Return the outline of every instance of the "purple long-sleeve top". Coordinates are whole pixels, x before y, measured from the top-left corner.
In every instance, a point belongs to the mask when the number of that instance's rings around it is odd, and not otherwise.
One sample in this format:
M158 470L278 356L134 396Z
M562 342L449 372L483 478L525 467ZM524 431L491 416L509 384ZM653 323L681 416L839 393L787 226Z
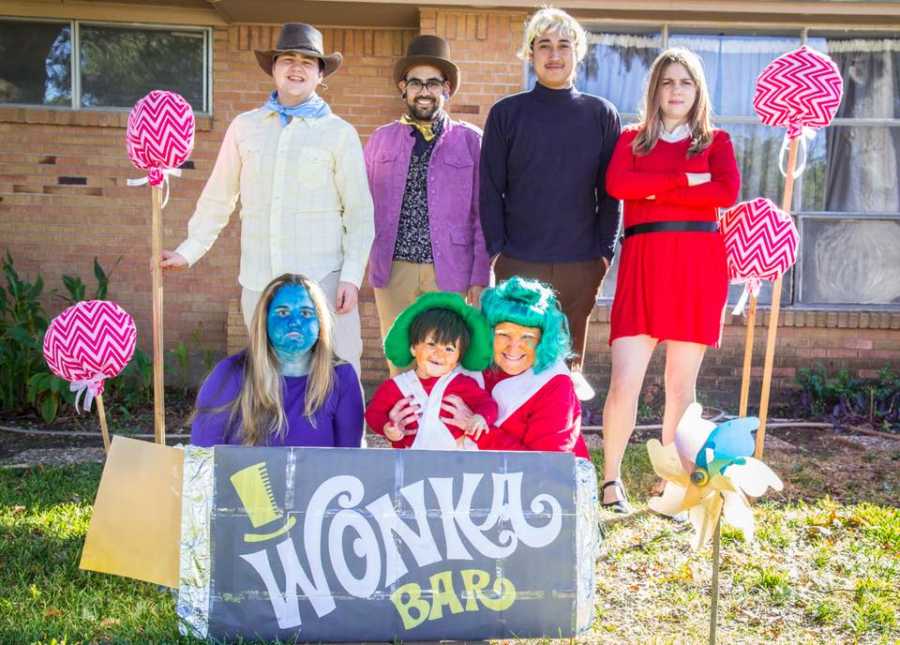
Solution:
M336 365L334 387L325 402L314 415L315 425L304 415L307 376L283 378L283 403L288 429L282 438L269 437L266 446L360 447L363 433L363 415L364 407L360 383L353 367L348 364ZM192 425L191 443L200 446L210 446L226 444L238 445L242 443L240 420L236 420L233 429L229 427L230 409L219 410L231 403L239 396L243 377L245 354L242 352L228 357L218 364L204 382L198 394L196 406L198 411Z
M440 290L464 292L472 285L488 286L490 265L479 215L479 171L481 130L471 124L446 118L443 130L435 142L428 168L427 205L436 283ZM390 277L406 181L416 137L411 127L396 121L379 128L371 135L365 147L365 160L374 206L375 239L369 257L368 272L370 284L376 288L387 288Z

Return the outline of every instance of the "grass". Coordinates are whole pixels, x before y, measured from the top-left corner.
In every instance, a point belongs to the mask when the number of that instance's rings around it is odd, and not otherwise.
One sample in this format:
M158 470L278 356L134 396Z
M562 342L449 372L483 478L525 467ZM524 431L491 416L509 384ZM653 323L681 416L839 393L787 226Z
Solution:
M737 530L723 526L718 639L724 643L803 643L826 642L892 643L900 639L896 591L900 586L900 511L885 499L896 499L895 474L887 473L872 491L853 489L853 501L867 496L879 502L850 503L817 494L815 472L825 472L810 460L793 475L790 469L782 469L790 494L773 495L756 505L757 539L749 545ZM0 643L197 643L179 635L173 596L153 585L79 570L78 563L100 474L98 464L59 468L41 468L0 472ZM578 641L601 643L691 643L707 641L711 568L710 549L694 553L689 550L687 528L641 511L625 521L610 522L604 554L598 564L597 616L592 632ZM640 507L654 478L643 446L630 446L623 466L633 502Z

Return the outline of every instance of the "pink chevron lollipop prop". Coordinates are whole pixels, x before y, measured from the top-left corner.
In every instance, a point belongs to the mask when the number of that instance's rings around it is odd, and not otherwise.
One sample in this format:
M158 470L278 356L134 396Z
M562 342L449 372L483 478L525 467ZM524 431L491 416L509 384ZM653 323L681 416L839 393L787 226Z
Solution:
M741 202L724 213L720 221L726 249L726 261L731 283L745 283L745 290L734 310L734 314L742 313L748 296L758 297L762 280L774 281L785 273L796 261L799 234L791 217L766 198L758 198L751 201Z
M93 399L102 395L105 379L117 376L131 359L135 350L136 340L136 330L133 318L115 303L101 300L81 301L68 308L51 321L44 338L43 349L44 357L51 371L58 376L71 382L70 389L78 393L76 397L76 411L79 407L79 399L84 395L84 409L89 410Z
M754 108L763 124L786 128L786 134L780 153L779 168L784 177L790 172L795 177L801 175L806 165L807 140L814 138L816 129L828 126L834 118L842 97L843 82L837 67L829 57L805 46L774 59L758 76L753 101ZM789 171L785 166L789 143L802 135L799 161L795 162L795 169Z
M152 189L151 252L153 316L154 427L157 441L163 444L165 435L164 416L163 367L162 355L163 351L163 287L161 270L162 234L161 212L168 200L168 179L170 175L180 176L179 167L188 159L194 144L195 119L189 103L175 92L154 90L137 102L129 115L126 142L129 158L136 167L148 170L147 178L127 181L130 186L149 183ZM161 184L165 184L166 196L162 196Z
M829 57L805 46L777 58L764 68L758 77L753 102L754 108L763 124L787 128L787 138L794 139L799 137L803 128L817 129L828 126L834 118L842 97L843 82L837 67Z
M129 158L134 166L148 171L147 177L139 180L129 180L128 185L141 185L148 182L152 186L158 186L164 183L170 175L180 176L179 168L189 157L194 145L195 121L190 104L179 94L168 91L154 90L138 101L130 112L126 134L126 145Z

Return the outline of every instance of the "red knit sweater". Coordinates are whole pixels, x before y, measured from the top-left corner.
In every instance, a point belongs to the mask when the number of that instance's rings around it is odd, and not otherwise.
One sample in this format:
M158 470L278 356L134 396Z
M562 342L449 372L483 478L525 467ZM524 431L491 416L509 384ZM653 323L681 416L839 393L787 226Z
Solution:
M690 158L685 157L689 140L673 143L659 141L648 156L635 156L630 147L637 133L637 128L631 125L619 138L606 174L606 190L616 198L624 200L624 226L661 221L716 221L717 209L731 206L737 197L740 186L740 178L729 135L721 130L716 130L711 145L701 153ZM689 187L686 173L711 173L711 182ZM655 196L653 200L646 199L650 195Z

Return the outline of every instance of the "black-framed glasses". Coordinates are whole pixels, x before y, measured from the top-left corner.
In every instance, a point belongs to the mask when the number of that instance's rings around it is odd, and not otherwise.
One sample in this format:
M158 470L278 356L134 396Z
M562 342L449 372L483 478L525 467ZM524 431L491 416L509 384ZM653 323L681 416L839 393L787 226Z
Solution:
M445 81L441 79L433 78L429 79L426 81L416 78L406 79L406 89L413 93L419 93L424 87L430 93L434 94L440 92L443 88Z

